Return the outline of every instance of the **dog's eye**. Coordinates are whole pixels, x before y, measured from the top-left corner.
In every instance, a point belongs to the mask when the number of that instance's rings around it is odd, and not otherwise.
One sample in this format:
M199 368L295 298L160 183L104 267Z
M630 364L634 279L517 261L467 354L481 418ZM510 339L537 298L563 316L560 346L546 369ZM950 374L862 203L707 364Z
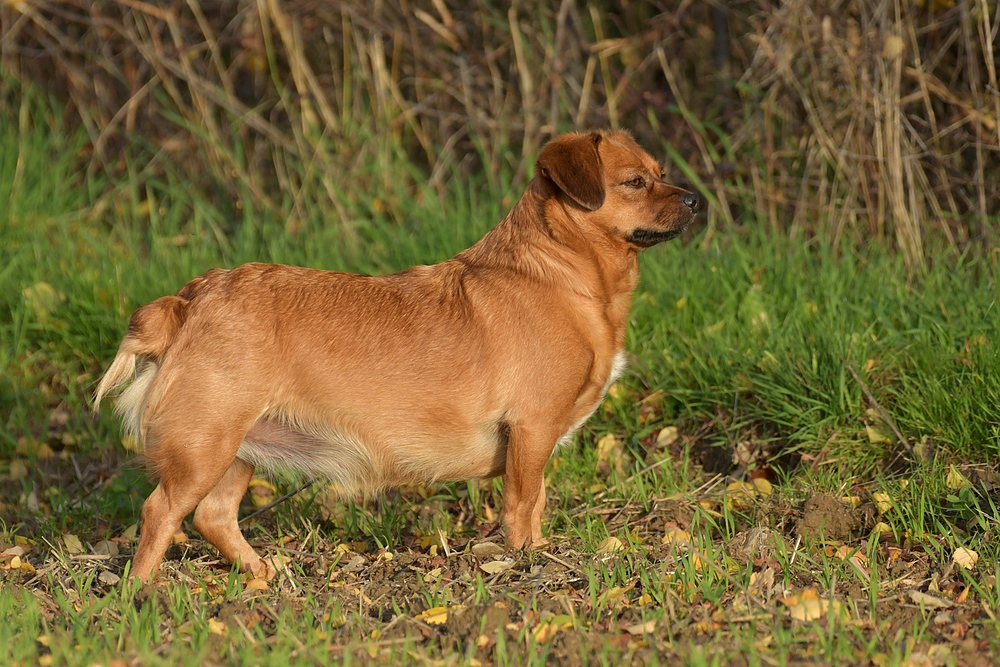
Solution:
M640 176L637 176L625 182L625 185L635 188L645 188L645 179Z

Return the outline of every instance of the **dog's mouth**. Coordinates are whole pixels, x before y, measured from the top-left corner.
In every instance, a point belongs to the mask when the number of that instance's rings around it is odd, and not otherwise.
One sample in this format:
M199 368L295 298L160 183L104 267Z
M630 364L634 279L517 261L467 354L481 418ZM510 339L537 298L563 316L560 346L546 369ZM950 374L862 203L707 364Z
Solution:
M680 225L666 230L640 228L630 231L627 237L628 242L642 248L648 248L663 242L671 240L678 237L685 231L695 216L691 216L689 219Z

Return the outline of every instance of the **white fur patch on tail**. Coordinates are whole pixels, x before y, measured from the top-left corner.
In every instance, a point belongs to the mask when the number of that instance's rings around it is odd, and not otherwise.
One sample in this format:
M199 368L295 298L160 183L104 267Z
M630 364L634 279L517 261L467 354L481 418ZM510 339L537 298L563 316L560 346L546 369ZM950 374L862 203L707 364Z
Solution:
M100 381L94 397L94 411L99 410L101 400L113 389L128 381L135 373L136 355L120 349L118 353Z
M158 366L155 362L147 361L140 369L134 380L121 394L115 406L115 413L119 415L122 420L123 427L127 434L141 442L141 419L148 401L148 395L152 384L158 370Z

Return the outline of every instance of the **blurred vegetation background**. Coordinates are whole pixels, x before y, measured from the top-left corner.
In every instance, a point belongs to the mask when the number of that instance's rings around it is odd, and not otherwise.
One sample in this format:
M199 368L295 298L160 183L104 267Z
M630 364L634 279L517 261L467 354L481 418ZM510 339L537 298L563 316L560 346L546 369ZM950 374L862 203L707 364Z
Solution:
M910 272L923 270L928 243L989 251L997 237L991 221L1000 213L1000 91L997 81L998 0L742 0L723 2L607 0L546 2L360 1L198 0L8 0L0 4L0 63L3 118L25 127L35 122L22 87L28 82L57 100L68 124L83 126L89 141L79 150L104 183L139 178L143 197L170 191L169 182L210 194L227 213L216 232L224 237L253 210L274 213L293 235L305 224L340 224L350 238L358 212L405 222L412 197L441 196L450 180L482 175L508 206L532 171L535 152L546 139L561 131L598 127L627 127L646 148L667 159L667 178L699 189L709 201L707 243L716 230L763 226L773 234L863 244L878 238L899 249ZM113 209L116 189L109 185L106 205Z

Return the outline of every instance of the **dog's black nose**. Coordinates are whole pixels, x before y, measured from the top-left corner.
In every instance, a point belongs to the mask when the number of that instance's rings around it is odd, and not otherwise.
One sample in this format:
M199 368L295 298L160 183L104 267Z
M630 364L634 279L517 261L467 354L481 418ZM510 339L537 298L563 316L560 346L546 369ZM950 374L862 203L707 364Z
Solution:
M689 193L683 196L682 200L684 204L694 211L698 210L700 206L700 199L697 195L692 193Z

